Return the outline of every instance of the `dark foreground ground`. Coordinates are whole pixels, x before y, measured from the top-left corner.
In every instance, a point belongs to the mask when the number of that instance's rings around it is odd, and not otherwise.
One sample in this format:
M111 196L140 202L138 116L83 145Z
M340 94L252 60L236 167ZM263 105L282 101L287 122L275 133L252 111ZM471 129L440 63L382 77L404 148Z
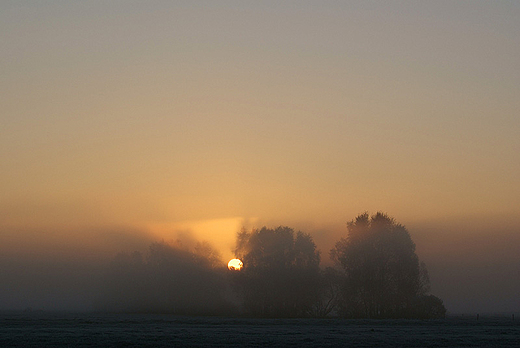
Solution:
M281 320L202 317L182 317L165 315L66 314L34 312L30 313L0 313L0 347L220 347L224 346L247 347L454 347L520 347L520 317L514 321L509 317L482 317L477 321L475 316L426 321L416 320L392 320L286 319Z

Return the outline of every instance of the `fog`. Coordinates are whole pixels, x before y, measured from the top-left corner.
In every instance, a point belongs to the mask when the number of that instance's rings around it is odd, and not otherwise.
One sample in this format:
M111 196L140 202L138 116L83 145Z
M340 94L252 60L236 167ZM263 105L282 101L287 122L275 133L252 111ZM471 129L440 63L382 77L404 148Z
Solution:
M416 246L416 251L420 260L425 262L430 275L431 285L431 292L440 297L450 313L487 313L518 312L520 308L520 297L518 293L520 285L520 218L509 216L490 216L456 217L440 219L402 221L397 215L396 219L407 227ZM298 227L311 233L323 254L322 265L332 265L328 257L328 252L340 236L345 236L345 224L328 225L320 227L308 222Z
M481 217L470 219L448 219L444 221L435 221L419 223L410 226L419 257L426 262L430 273L432 291L442 298L449 310L456 313L481 312L495 313L500 312L518 312L520 308L520 299L518 292L520 285L520 225L518 218L496 217Z
M150 252L152 246L162 245L161 240L148 231L123 227L101 228L67 231L3 228L0 232L0 309L19 310L28 309L82 311L101 310L116 311L161 311L161 296L178 298L179 305L198 307L196 313L209 313L217 311L231 313L237 297L226 282L225 260L221 255L228 255L230 250L215 250L210 243L203 243L187 230L175 233L165 243L175 249L154 254L167 258L170 266L161 269L150 267L153 257ZM518 293L520 286L520 223L514 218L475 218L404 222L415 244L419 259L425 262L430 274L431 292L442 299L449 313L489 313L518 312L520 305ZM292 227L311 234L322 256L321 267L332 266L328 255L335 242L346 234L346 228L336 225L322 225L293 221ZM125 273L124 268L135 261L141 263L136 274ZM161 286L165 289L177 289L175 294L150 294L151 288L161 292ZM221 294L210 291L212 283L219 283L212 287L222 289Z
M158 300L170 295L153 293L152 286L177 289L194 296L187 303L200 302L197 280L226 282L225 264L233 255L234 237L241 228L288 226L310 234L321 253L321 268L333 266L328 252L347 232L346 223L363 211L384 211L408 228L418 256L429 268L432 293L443 299L450 313L519 311L520 161L520 76L518 66L520 51L520 7L517 2L464 1L406 2L229 1L200 4L192 1L68 2L0 1L1 54L0 118L0 309L88 310L158 310ZM150 247L163 240L177 249L163 253L170 264L165 271L150 264ZM221 267L205 266L195 250L206 240L221 256ZM199 264L187 275L179 266L193 259ZM117 260L132 264L130 276L115 266ZM143 289L124 287L125 282L144 285ZM161 277L178 283L161 283ZM232 303L231 298L212 299Z
M0 308L21 310L29 308L47 310L91 310L95 299L103 288L103 276L108 265L118 252L125 250L144 250L153 239L146 231L121 227L76 229L72 230L43 228L43 229L3 227L0 232Z

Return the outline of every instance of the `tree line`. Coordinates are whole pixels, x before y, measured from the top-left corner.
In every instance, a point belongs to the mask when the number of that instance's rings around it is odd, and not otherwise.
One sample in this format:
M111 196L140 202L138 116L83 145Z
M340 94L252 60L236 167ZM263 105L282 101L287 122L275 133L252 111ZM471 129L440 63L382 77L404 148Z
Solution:
M206 243L199 243L194 250L185 250L162 242L152 244L148 253L119 254L114 260L107 275L107 291L98 304L106 310L167 312L181 314L228 315L242 315L258 317L318 317L337 316L349 318L443 318L446 311L441 299L429 293L429 277L424 263L420 263L415 251L415 246L406 228L384 213L369 214L364 212L347 224L347 234L337 242L330 252L335 267L320 268L321 254L310 235L284 226L240 231L237 235L235 253L236 257L242 260L244 267L239 271L230 271L223 267L216 252Z

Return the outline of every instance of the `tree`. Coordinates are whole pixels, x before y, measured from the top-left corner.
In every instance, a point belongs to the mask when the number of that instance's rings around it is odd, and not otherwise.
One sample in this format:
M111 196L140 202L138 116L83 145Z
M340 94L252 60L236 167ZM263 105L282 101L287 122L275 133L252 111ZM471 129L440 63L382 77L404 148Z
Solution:
M314 300L309 313L311 317L324 318L331 314L337 307L341 292L340 285L340 275L338 271L332 267L328 267L324 270L321 270L319 280L317 284L314 288L316 291L314 298Z
M343 272L343 280L341 286L341 293L340 310L343 315L349 317L377 318L410 317L415 315L414 306L416 299L423 295L427 292L429 284L428 275L424 264L420 264L415 251L415 246L406 228L384 213L379 212L370 217L368 213L361 214L347 224L348 236L339 240L331 251L331 257Z
M225 295L228 290L225 277L225 270L217 252L206 242L198 243L193 250L185 249L163 242L155 242L150 245L148 252L144 255L138 252L134 252L130 254L122 253L116 256L107 271L105 291L99 305L104 309L127 312L159 312L181 314L229 314L233 309Z
M320 271L319 267L320 255L310 235L300 232L294 233L293 229L281 226L274 229L270 229L266 227L248 232L244 230L238 233L237 238L236 256L242 260L244 265L242 270L236 274L237 285L243 300L244 309L250 314L257 316L272 317L296 317L309 315L317 294L317 288L320 277Z
M446 310L441 299L433 295L423 295L418 297L414 300L412 314L413 318L427 319L444 318L446 314Z

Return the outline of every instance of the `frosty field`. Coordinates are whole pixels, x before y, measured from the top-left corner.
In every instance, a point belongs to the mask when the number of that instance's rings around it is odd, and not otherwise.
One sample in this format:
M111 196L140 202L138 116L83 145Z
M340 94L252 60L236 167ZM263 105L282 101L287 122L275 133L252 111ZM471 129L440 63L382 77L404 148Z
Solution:
M371 347L375 346L396 347L511 347L518 346L520 342L520 320L513 321L510 317L482 317L477 321L474 316L470 316L428 321L410 320L275 319L222 318L206 317L182 317L167 315L63 314L53 313L5 313L0 316L0 346L7 347L124 347L194 347L198 346L213 347L229 346L244 347L280 346L309 347Z

